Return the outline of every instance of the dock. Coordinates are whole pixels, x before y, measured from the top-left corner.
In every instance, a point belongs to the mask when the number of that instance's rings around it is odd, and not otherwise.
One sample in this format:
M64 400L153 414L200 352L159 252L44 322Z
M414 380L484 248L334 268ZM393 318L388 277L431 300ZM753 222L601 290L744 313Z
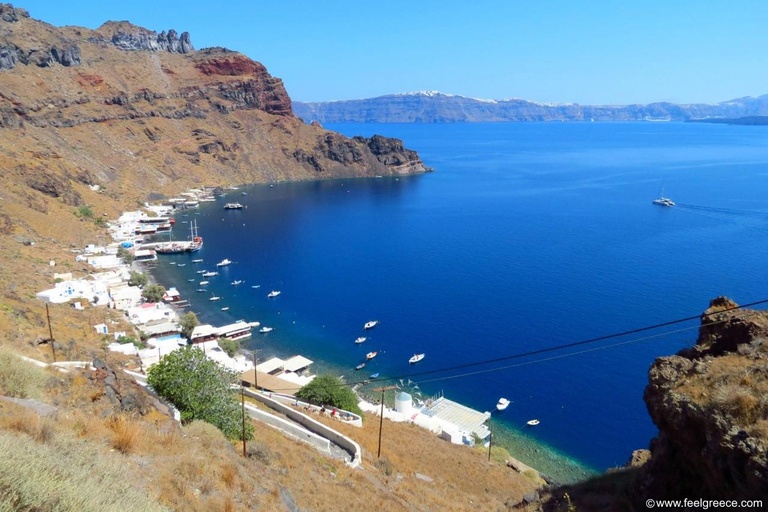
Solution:
M491 416L490 412L481 412L447 399L444 397L439 397L430 405L421 411L428 416L437 418L454 425L461 431L477 435L481 439L485 439L490 435L490 431L486 423Z

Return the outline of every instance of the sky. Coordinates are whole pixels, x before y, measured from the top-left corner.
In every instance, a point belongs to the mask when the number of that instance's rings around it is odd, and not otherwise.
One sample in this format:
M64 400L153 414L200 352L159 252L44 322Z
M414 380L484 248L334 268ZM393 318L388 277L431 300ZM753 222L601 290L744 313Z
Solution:
M15 0L17 6L27 8L33 17L57 25L77 25L95 29L107 20L126 20L157 31L171 29L190 32L194 47L223 46L241 52L266 65L270 73L283 79L292 100L305 101L364 98L399 92L432 90L474 97L498 99L514 97L543 102L574 102L584 104L623 104L661 101L710 103L768 93L768 67L764 56L768 47L768 2L761 0L634 0L513 0L499 1L409 0L366 1L190 0L171 2L140 0L109 2L102 0Z

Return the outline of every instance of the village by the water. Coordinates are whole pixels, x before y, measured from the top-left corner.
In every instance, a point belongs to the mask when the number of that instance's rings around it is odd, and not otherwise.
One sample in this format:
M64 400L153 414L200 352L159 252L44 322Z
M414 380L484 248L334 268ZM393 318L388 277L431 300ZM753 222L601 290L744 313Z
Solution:
M294 394L316 377L311 371L313 361L300 354L287 358L273 357L259 362L253 352L241 349L231 357L220 345L228 340L241 341L272 331L255 319L242 319L226 325L197 324L186 338L183 333L182 318L196 299L183 298L175 286L165 290L161 300L149 300L142 292L145 285L133 285L130 278L138 272L149 272L165 254L196 253L205 243L193 220L189 225L188 241L177 235L175 241L155 241L153 235L172 232L176 223L173 217L176 213L199 207L200 203L217 202L220 208L226 191L218 186L191 190L156 204L145 203L142 209L123 213L119 218L107 222L112 242L104 245L90 244L73 251L75 261L87 263L93 271L84 276L71 273L54 273L55 287L36 293L37 299L50 303L69 303L75 308L110 308L125 313L124 321L105 320L92 326L105 340L106 349L134 357L135 366L126 370L140 385L146 386L146 371L168 354L189 345L199 348L209 358L240 375L245 394L273 410L275 415L250 405L245 405L251 418L278 429L354 466L360 464L360 449L355 442L312 419L312 415L323 415L351 425L362 426L362 418L352 412L305 402L296 398ZM450 443L471 446L481 443L488 447L491 435L488 423L492 413L473 410L442 395L423 400L404 389L390 386L395 393L393 406L379 400L368 400L360 395L360 410L398 422L409 422L428 430ZM205 262L201 259L191 259L202 286L219 275L218 270L205 270L229 265L232 261ZM506 463L516 471L536 471L513 458ZM240 209L243 205L227 202L223 209ZM374 328L377 322L371 320L364 328ZM204 300L216 300L220 298L198 295ZM238 187L230 187L226 192L235 191ZM410 362L419 362L421 355Z

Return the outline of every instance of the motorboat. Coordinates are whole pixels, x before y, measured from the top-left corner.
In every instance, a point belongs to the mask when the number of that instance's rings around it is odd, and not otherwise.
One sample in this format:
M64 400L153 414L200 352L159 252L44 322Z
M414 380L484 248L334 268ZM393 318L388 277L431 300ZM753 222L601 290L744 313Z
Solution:
M256 289L260 288L260 285L252 285L251 288Z
M415 354L409 359L409 363L413 364L419 362L424 359L425 355L425 353L420 353L422 354Z
M496 406L497 410L502 411L506 409L509 405L510 401L505 398L500 398Z
M228 259L225 258L225 259L221 261L216 264L217 267L222 267L230 265L233 262Z
M378 378L380 374L379 373L375 373L371 375L370 376L369 378L373 379Z
M366 363L362 363L360 364L354 368L356 369L354 370L360 370L364 368Z
M266 327L262 327L259 331L261 333L268 333L272 331L273 329L274 328L264 326Z
M204 270L200 270L195 272L198 274L204 274L208 271Z
M217 296L213 296L208 299L211 301L216 301L221 300L221 297Z
M376 326L379 322L378 320L373 320L375 321L370 321L366 323L365 322L364 329L368 330Z
M189 280L188 278L188 282L194 282L195 280L194 278L190 278Z
M373 351L366 354L366 359L369 360L370 360L376 357L378 353L377 351Z
M176 265L176 262L169 262L169 265Z
M355 341L356 344L360 344L364 343L367 339L366 337L358 337Z
M195 290L197 291L196 292L200 293L205 292L208 290L204 288L199 288Z
M226 203L224 207L225 210L232 210L243 209L243 205L239 203Z
M260 324L260 322L256 321L251 321L253 322L248 322L248 325L253 328L258 327Z
M269 298L273 298L279 296L281 293L281 291L277 291L273 290L266 296Z
M199 263L203 262L203 259L194 259L193 258L192 263Z
M184 267L187 265L184 263L180 263L176 266L180 267Z
M209 281L205 280L207 281L201 281L199 284L199 286L205 286L209 284Z
M243 281L241 280L236 280L231 283L232 286L237 286L243 283Z
M231 308L227 307L223 307L222 306L221 311L227 311Z
M211 277L219 275L220 274L216 271L210 271L202 274L204 278L205 277Z
M537 419L533 419L526 422L528 426L535 426L540 424L540 421Z

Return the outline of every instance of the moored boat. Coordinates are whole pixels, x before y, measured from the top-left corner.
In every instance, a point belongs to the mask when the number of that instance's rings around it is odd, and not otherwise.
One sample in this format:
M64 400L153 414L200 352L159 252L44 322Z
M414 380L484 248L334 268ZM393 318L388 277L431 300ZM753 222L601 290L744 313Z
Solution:
M365 363L363 363L359 364L359 365L355 367L355 370L360 370L364 368L365 367Z
M258 331L261 333L268 333L272 331L273 329L274 328L264 326Z
M365 322L364 329L368 330L376 326L379 322L378 320L374 320L366 323Z
M502 411L506 409L509 405L510 401L505 398L500 398L496 406L497 410Z
M208 299L211 301L216 301L221 300L221 297L217 296L213 296Z
M231 210L242 209L243 205L239 203L227 203L224 207L225 210Z
M425 353L420 353L422 354L415 354L409 359L409 363L413 364L419 362L424 359L425 355Z
M279 296L281 293L281 291L277 291L273 290L266 296L269 298L273 298Z
M243 283L243 281L241 280L236 280L231 283L232 286L237 286Z
M370 376L369 378L373 379L378 378L380 374L379 373L375 373L371 375Z
M204 278L205 277L211 277L219 275L220 274L216 271L210 271L202 274Z
M370 360L376 357L378 353L377 351L373 351L366 354L366 359L369 360Z
M528 426L535 426L540 424L540 420L537 419L533 419L526 422Z
M366 337L358 337L355 341L356 344L360 344L364 343L367 339Z
M222 267L230 265L233 262L228 259L225 258L225 259L221 261L216 264L217 267Z

